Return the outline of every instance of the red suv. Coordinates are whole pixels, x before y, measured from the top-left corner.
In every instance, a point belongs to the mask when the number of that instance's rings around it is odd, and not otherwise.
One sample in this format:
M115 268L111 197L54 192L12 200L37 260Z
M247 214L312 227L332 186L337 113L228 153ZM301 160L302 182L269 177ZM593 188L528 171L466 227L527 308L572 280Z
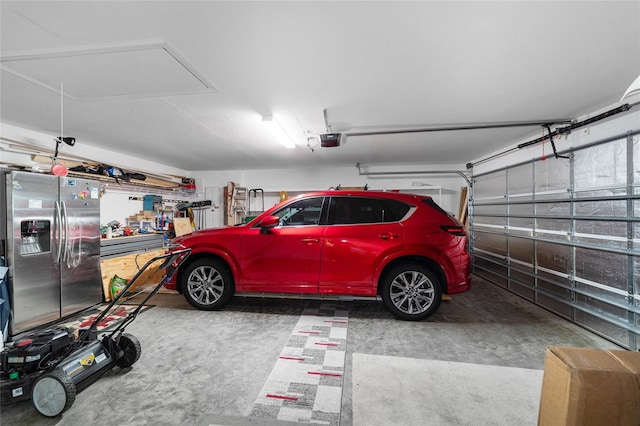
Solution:
M173 239L170 250L192 248L191 255L166 287L182 293L190 304L201 310L214 310L226 305L234 295L265 296L267 292L279 297L306 295L310 298L380 298L387 309L398 318L406 320L421 320L436 312L443 294L462 293L470 288L470 261L465 230L461 223L441 209L430 197L390 192L356 191L326 191L300 195L280 203L248 223L236 226L203 230Z

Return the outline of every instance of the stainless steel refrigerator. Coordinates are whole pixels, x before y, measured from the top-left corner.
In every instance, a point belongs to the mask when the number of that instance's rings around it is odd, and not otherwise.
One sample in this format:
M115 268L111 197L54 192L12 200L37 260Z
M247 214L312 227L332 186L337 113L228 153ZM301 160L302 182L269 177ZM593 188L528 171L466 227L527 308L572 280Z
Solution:
M0 173L0 217L0 240L5 256L5 262L9 269L9 290L12 315L9 334L13 335L54 321L85 309L102 301L102 290L100 264L100 228L99 183L90 180L34 173L13 171Z

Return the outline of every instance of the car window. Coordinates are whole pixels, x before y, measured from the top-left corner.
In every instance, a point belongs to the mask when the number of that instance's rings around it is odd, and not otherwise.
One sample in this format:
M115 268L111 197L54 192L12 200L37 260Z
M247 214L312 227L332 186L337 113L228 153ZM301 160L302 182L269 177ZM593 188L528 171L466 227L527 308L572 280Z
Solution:
M411 206L400 201L380 198L358 197L332 197L329 215L329 224L353 224L376 223L396 222L401 220L407 213L410 210Z
M427 205L441 213L447 216L452 217L452 215L440 207L433 199L429 198L423 200L423 203Z
M273 215L279 217L281 226L319 225L323 201L324 197L316 197L314 198L304 199L292 203L275 212Z

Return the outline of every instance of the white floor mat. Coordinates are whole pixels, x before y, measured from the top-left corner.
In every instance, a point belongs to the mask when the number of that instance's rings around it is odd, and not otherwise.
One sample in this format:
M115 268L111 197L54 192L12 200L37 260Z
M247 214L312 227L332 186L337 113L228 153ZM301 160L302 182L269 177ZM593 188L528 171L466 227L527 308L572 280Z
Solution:
M323 302L321 305L311 304L305 309L251 410L249 416L262 418L304 423L311 423L338 426L340 417L348 322L348 310L334 303Z
M353 358L353 426L389 425L394 424L406 426L485 425L497 426L502 425L536 425L543 371L537 370L442 361L360 354L354 353Z

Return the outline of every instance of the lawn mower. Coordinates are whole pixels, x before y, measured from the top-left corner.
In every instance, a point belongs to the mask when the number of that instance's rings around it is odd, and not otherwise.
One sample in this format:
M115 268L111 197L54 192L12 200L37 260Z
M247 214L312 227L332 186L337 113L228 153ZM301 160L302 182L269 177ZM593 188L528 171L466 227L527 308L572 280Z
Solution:
M76 393L85 389L114 367L129 368L141 357L141 345L136 337L123 331L133 321L144 306L173 275L190 254L191 249L185 249L155 257L147 262L91 323L87 328L78 331L62 326L52 326L46 329L33 331L18 339L0 353L0 394L3 405L30 399L38 412L47 417L56 417L74 404ZM112 330L98 330L98 324L111 313L124 295L129 295L128 291L149 266L159 261L163 261L157 269L165 272L160 281L136 308L125 316L123 320Z

